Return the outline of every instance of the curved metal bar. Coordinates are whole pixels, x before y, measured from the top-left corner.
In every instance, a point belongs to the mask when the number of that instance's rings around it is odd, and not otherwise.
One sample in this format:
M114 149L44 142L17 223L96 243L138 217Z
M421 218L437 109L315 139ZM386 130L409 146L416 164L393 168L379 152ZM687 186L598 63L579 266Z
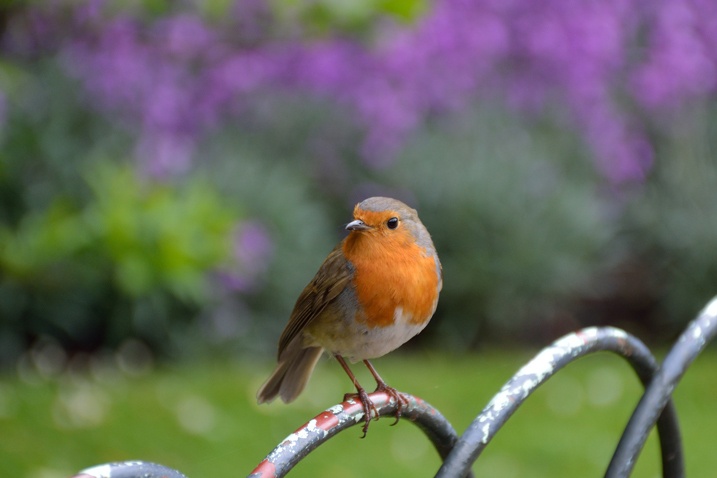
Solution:
M359 400L350 399L319 414L283 440L251 473L249 477L282 477L292 469L301 459L337 433L363 421L365 411ZM427 436L444 460L458 439L457 434L449 422L433 407L418 397L403 393L401 394L408 399L408 404L403 406L400 417L415 423ZM374 392L368 396L376 407L379 416L395 416L397 404L395 400L384 392Z
M592 327L566 335L541 351L536 357L518 371L502 388L469 426L442 465L436 476L444 478L466 476L471 466L505 422L530 395L543 383L564 366L580 357L596 352L605 351L614 352L627 360L633 368L643 384L648 384L658 368L657 363L647 347L638 339L621 330L610 327ZM684 466L681 441L675 410L670 401L661 416L658 425L663 458L663 472L665 476L680 477L684 475Z
M689 366L710 341L714 339L717 334L717 297L714 297L700 313L697 318L690 323L679 339L665 358L661 368L652 381L641 399L631 417L614 454L605 476L610 478L617 477L626 477L630 475L634 467L636 460L644 445L649 433L662 409L668 403L677 384Z
M178 471L165 466L149 462L137 461L125 461L98 465L81 471L72 478L187 478L185 475Z

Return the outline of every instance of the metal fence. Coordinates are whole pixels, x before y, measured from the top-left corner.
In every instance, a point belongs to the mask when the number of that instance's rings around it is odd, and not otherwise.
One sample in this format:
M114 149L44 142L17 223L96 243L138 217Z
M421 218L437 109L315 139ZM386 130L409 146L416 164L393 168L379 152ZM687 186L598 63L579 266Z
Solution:
M401 418L415 423L433 444L443 461L435 476L442 478L472 476L471 467L488 444L510 417L537 388L566 365L584 356L601 351L612 352L626 359L646 389L624 431L605 473L608 478L629 477L652 428L656 425L660 444L663 476L669 478L683 477L685 473L680 432L676 414L671 401L671 395L685 371L717 333L717 297L715 297L687 327L660 365L648 348L637 338L621 330L610 327L591 327L566 335L544 349L516 373L500 390L460 437L440 412L421 399L405 393L409 403L400 405L385 393L379 392L370 395L380 416L395 416L397 406L402 406ZM250 477L281 477L287 474L297 463L331 437L363 420L364 412L360 402L350 399L319 414L287 437L250 473ZM82 471L74 478L184 478L182 473L164 466L145 462L122 462L96 466Z

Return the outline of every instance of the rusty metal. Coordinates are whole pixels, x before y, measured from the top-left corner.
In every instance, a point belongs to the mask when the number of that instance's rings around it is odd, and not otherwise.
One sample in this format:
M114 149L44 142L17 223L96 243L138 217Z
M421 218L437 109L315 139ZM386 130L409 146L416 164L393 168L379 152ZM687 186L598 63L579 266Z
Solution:
M717 334L717 297L712 299L695 320L691 322L665 358L660 369L646 390L631 417L614 454L606 473L607 478L628 477L632 471L638 456L641 451L654 424L664 407L669 403L672 393L689 366L702 351L708 343L714 339Z
M317 415L283 440L252 472L249 476L253 478L282 477L287 473L302 459L312 451L336 434L364 421L364 408L359 400L349 399ZM425 401L417 397L404 393L402 394L408 401L408 405L402 405L401 418L415 423L427 436L443 459L447 456L458 438L454 429L442 414ZM395 417L397 405L395 400L384 392L376 392L369 395L380 416Z
M563 367L579 358L592 353L603 351L613 352L626 359L632 366L643 384L649 383L658 368L657 363L647 347L636 338L619 329L608 327L597 328L591 327L565 336L544 349L509 380L468 427L440 468L436 476L442 478L467 476L474 462L506 421L535 390ZM664 476L679 477L684 475L684 466L680 436L675 409L668 400L658 423L658 428L662 451Z

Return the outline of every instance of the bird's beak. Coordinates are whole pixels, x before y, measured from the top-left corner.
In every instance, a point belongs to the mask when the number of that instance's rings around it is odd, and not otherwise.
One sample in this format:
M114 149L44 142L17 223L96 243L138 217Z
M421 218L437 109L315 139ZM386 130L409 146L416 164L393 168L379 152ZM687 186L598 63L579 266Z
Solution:
M370 229L370 226L369 226L362 221L360 220L354 220L346 225L345 229L351 231L364 231Z

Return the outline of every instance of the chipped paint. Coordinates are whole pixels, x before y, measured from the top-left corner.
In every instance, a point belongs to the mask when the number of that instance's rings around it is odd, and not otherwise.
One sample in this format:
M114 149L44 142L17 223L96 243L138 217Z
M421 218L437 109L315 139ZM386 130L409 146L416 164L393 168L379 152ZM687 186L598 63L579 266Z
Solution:
M486 422L488 423L485 423L481 429L481 430L483 434L481 438L481 443L488 443L486 442L490 439L491 433L490 434L491 426L491 422Z
M317 417L317 426L326 432L338 424L339 420L337 416L338 413L327 411ZM343 410L343 408L340 409Z
M84 474L89 475L93 477L100 478L109 478L111 471L111 464L104 464L100 465L86 469L81 471L80 474Z
M273 477L277 476L276 471L276 467L272 462L266 459L261 462L249 476L249 477L254 478Z
M365 415L362 404L353 397L347 397L346 401L331 407L318 415L284 439L255 469L252 476L284 476L304 457L334 435L363 421ZM446 456L452 446L458 439L455 431L440 413L423 400L404 393L407 400L407 404L400 404L403 418L417 423L434 445L441 456ZM395 416L397 402L385 392L374 392L368 396L375 406L379 416Z
M532 360L525 365L507 382L469 426L464 434L457 442L436 476L441 477L463 476L469 471L471 466L502 426L532 393L543 383L568 363L590 353L600 351L611 351L625 358L635 367L649 370L657 367L653 357L640 341L621 330L610 327L589 327L560 338L537 354Z

